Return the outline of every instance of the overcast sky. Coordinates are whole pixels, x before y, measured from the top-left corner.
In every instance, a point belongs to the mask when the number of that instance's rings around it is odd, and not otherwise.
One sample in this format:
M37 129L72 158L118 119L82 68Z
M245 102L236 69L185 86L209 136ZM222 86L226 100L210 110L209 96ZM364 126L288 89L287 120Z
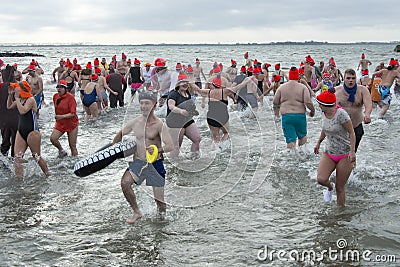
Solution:
M2 1L0 12L2 22L0 26L0 43L71 43L116 44L171 43L264 43L283 41L317 41L340 42L377 41L384 42L400 40L400 27L397 1L392 0L374 1L367 0L361 1L340 0L330 1L287 0L281 1L252 0L248 1L230 0L200 0L196 1L158 0L110 0L84 1L80 0L54 1L49 0L31 1Z

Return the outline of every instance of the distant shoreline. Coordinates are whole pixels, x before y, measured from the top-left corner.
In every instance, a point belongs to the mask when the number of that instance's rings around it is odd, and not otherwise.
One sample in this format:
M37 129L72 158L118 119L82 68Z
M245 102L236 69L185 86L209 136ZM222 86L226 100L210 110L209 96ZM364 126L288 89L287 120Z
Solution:
M259 46L282 45L393 45L400 44L400 41L380 42L340 42L336 43L328 42L308 41L302 42L295 42L287 41L285 42L256 43L234 43L236 44L228 43L199 43L195 44L175 43L144 44L99 44L77 43L69 43L71 44L64 43L42 44L29 44L31 43L23 44L4 44L0 43L0 47L43 47L58 46L62 47L79 46L85 47L86 46L90 47L93 46L253 46L257 45Z

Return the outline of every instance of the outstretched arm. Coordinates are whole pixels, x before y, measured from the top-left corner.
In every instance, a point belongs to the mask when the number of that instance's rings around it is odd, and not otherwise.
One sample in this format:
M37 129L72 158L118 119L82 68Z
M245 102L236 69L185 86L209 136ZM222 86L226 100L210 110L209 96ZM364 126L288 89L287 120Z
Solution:
M209 95L208 94L210 90L211 89L200 89L197 85L193 83L189 83L189 86L194 90L192 91L198 92L201 96L205 97Z

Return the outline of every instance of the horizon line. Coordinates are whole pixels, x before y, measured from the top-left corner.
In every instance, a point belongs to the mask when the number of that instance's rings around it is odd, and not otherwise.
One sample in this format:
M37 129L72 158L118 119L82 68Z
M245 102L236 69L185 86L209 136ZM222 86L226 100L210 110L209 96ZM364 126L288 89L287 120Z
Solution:
M366 41L344 42L339 42L317 41L312 40L308 41L281 41L265 43L250 42L246 43L239 43L241 42L233 43L223 43L219 42L215 43L154 43L132 44L99 44L86 42L68 43L0 43L0 47L13 46L17 47L18 46L175 46L179 45L190 46L204 46L208 45L213 46L225 46L248 45L264 45L299 44L313 44L317 45L330 44L336 45L355 44L400 44L400 41Z

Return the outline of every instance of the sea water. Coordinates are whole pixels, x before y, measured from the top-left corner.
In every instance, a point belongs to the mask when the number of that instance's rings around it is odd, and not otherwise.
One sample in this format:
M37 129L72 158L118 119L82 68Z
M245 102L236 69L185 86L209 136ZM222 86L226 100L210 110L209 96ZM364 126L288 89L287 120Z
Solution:
M340 210L335 203L325 204L323 200L323 188L316 183L316 174L320 155L308 154L305 158L292 156L287 153L280 123L274 121L271 101L273 96L267 96L253 119L247 112L239 112L230 107L230 140L215 148L206 121L206 111L197 102L200 115L195 118L201 134L201 158L194 161L184 156L190 151L190 143L185 139L182 149L182 156L177 159L166 158L167 179L165 190L168 209L165 219L158 218L151 189L144 186L135 189L143 217L132 226L124 223L133 214L121 191L120 180L130 159L118 160L103 170L84 178L73 175L73 163L111 141L118 130L130 119L140 114L136 98L131 104L129 91L125 95L126 106L111 111L96 123L83 122L84 113L77 93L79 124L78 158L57 158L57 151L51 144L49 138L54 125L54 112L52 97L56 90L51 81L51 74L61 58L77 58L82 67L96 57L110 59L116 53L118 60L122 52L133 58L151 62L158 57L166 57L168 69L174 70L176 62L194 65L195 58L199 58L206 75L215 61L222 62L226 69L234 58L240 67L244 62L243 55L248 50L251 58L263 62L280 63L285 71L292 65L298 65L309 53L317 62L333 57L342 73L348 68L356 69L362 52L373 63L370 72L381 61L387 62L396 55L392 45L364 45L360 44L338 45L314 45L136 46L21 46L0 47L4 51L39 53L45 56L35 58L44 70L43 80L46 105L41 109L39 125L42 136L42 155L46 160L53 175L46 179L27 150L24 181L15 181L11 159L2 157L0 163L0 262L2 266L164 266L247 266L262 265L285 266L324 265L357 266L376 266L378 260L386 260L385 265L397 265L391 256L400 256L399 195L399 178L400 173L398 137L400 133L399 99L394 98L385 120L378 120L378 110L373 110L371 123L364 126L365 133L357 154L357 165L346 187L346 208ZM321 129L321 112L318 107L314 118L307 117L309 150L314 147ZM2 58L7 64L18 63L20 70L28 65L32 58ZM359 252L359 258L345 257L346 252ZM165 119L165 109L157 109L155 114ZM61 143L68 152L66 137L61 137ZM320 258L311 256L310 251L314 251ZM331 255L322 253L331 250Z

